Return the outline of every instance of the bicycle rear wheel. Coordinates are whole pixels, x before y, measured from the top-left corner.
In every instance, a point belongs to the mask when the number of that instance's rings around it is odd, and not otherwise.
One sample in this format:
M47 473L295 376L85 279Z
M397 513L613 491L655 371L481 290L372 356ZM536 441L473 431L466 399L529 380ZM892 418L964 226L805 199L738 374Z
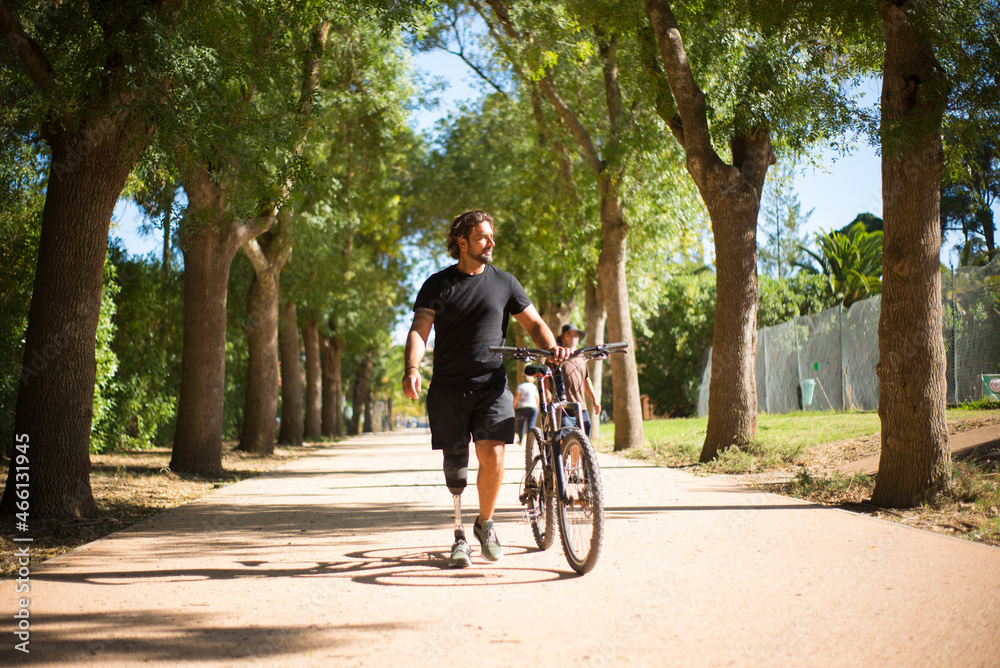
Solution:
M525 473L524 485L520 499L525 508L525 513L529 520L536 544L542 550L548 549L554 543L554 496L550 481L545 473L541 451L543 436L541 430L536 427L529 430L525 440Z
M569 498L568 502L558 499L558 514L561 538L566 558L571 567L579 574L587 573L596 565L602 545L604 514L603 492L596 454L590 441L582 431L574 428L562 440L562 468Z

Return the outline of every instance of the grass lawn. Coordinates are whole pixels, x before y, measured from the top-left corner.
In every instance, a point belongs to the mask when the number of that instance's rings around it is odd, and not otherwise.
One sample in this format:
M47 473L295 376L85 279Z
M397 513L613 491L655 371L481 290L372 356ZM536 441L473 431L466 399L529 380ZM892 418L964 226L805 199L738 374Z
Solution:
M881 426L876 412L847 413L825 412L799 412L779 415L763 414L758 415L758 435L749 449L760 456L770 453L771 458L791 459L806 454L811 446L878 434ZM644 426L644 448L640 451L626 451L625 456L654 460L667 466L680 466L697 463L706 432L707 418L694 417L645 421ZM597 444L610 450L614 441L614 424L601 425L601 436ZM723 458L735 455L727 453Z
M615 454L668 467L684 467L697 474L729 474L740 483L768 491L850 509L925 529L1000 546L1000 450L995 449L953 461L952 489L917 508L898 510L880 509L869 504L876 475L842 473L842 465L880 453L880 422L877 413L802 412L782 415L759 414L757 435L747 447L727 449L711 462L702 465L698 462L707 427L707 418L685 418L648 421L644 423L644 445ZM1000 423L1000 409L953 408L946 411L949 433ZM602 425L596 448L609 453L614 444L614 424Z

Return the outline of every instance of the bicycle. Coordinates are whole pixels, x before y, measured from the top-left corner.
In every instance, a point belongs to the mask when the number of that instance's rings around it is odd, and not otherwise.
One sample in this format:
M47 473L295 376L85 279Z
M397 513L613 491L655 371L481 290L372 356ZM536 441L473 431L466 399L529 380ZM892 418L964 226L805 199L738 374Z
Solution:
M527 364L524 373L538 384L541 407L539 426L532 428L525 440L525 475L519 491L519 499L524 508L521 515L530 523L535 542L542 551L551 547L554 541L553 515L557 515L562 545L569 565L579 574L587 573L595 566L600 553L603 535L604 512L603 489L595 450L582 428L582 414L584 407L578 402L567 401L560 366L544 364ZM519 347L493 346L488 351L527 363L532 361L541 362L551 357L551 351ZM569 356L603 360L615 353L624 353L628 343L620 342L577 349ZM550 400L545 378L551 378L555 396ZM574 426L563 426L564 414L576 421Z

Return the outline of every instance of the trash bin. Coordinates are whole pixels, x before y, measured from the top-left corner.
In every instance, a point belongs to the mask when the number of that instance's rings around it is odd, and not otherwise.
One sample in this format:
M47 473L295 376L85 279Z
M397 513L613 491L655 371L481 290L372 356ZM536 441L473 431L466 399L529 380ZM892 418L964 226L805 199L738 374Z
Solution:
M802 381L802 396L803 406L807 406L811 405L815 388L816 380L814 379L806 379Z

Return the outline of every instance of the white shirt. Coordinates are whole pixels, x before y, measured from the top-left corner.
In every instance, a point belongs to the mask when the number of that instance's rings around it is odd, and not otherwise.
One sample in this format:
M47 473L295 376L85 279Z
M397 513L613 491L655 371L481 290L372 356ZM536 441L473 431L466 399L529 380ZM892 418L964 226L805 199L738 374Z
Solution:
M515 408L523 408L528 407L537 408L538 402L538 391L536 385L532 382L525 381L518 386L515 401Z

